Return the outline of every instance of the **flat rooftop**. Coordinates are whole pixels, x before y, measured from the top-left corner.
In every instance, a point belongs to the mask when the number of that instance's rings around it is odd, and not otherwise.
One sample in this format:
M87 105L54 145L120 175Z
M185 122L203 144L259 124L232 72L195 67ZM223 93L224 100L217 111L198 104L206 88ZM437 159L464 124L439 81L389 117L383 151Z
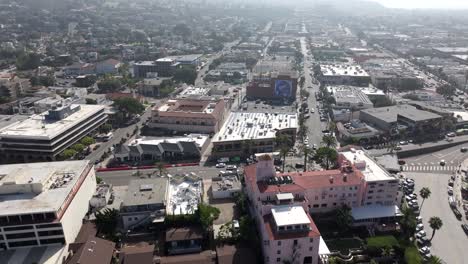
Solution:
M341 64L337 65L320 65L322 73L325 76L345 76L368 77L369 75L361 66L357 65L352 65Z
M5 137L10 138L27 138L49 140L67 131L80 122L94 115L98 112L104 109L104 106L96 105L79 105L82 109L61 120L53 121L46 121L45 116L49 111L40 114L34 115L25 120L14 123L1 129L0 130L0 138ZM72 105L72 107L77 106L77 105Z
M196 60L202 57L203 54L188 54L186 55L169 56L164 58L165 59L171 59L175 60L179 62L191 62Z
M333 92L333 96L335 99L337 103L344 102L357 104L361 103L365 105L372 105L372 103L367 95L362 92L359 88L353 87L347 86L349 87L331 87L331 91Z
M309 218L304 210L302 206L294 206L286 205L284 206L276 206L271 209L272 214L276 225L279 226L297 225L310 224L311 222Z
M78 180L80 175L84 172L89 164L88 160L82 160L78 161L47 162L4 165L0 165L0 216L26 214L45 212L57 212L64 203L66 198L72 190Z
M149 179L138 179L130 181L128 188L127 193L122 203L122 207L129 206L133 206L153 204L165 204L167 200L168 180L167 178L153 178Z
M213 113L215 107L218 101L206 100L201 100L181 99L177 99L175 100L168 100L167 103L159 107L158 110L160 112L181 112L202 113L209 114Z
M23 121L29 118L28 116L22 115L0 115L0 129L1 129L19 121Z
M208 95L208 94L211 89L206 87L197 87L189 86L186 88L177 95L178 98L185 98L190 97L203 96Z
M219 132L213 139L213 142L234 141L253 139L262 139L275 138L277 130L290 129L298 129L298 120L296 114L278 113L269 113L237 112L231 112L228 118Z
M166 210L168 214L178 215L183 214L193 214L198 209L198 205L201 201L201 197L203 193L203 184L201 178L197 177L189 178L191 177L186 177L178 178L177 176L172 178L169 187L169 202Z
M389 173L382 167L378 164L371 158L362 150L355 150L353 151L341 152L341 154L345 156L348 161L355 165L355 167L361 171L366 181L373 181L392 180L397 179Z
M420 110L413 106L409 105L395 105L397 106L384 107L376 108L361 110L361 112L365 112L375 117L385 121L389 123L397 122L398 115L408 118L415 121L420 121L441 118L441 116L427 111Z
M134 65L139 66L153 66L157 65L155 63L155 61L137 61L139 62L135 62Z
M353 207L351 213L351 214L354 220L358 220L378 218L389 217L401 216L402 214L398 206L394 205L387 206L377 205L369 205L371 206L367 206Z
M137 145L141 144L148 145L158 145L161 143L172 143L174 144L180 142L195 142L195 143L198 147L202 147L208 139L210 135L202 134L189 134L186 136L182 137L178 137L158 138L144 137L132 140L128 145Z

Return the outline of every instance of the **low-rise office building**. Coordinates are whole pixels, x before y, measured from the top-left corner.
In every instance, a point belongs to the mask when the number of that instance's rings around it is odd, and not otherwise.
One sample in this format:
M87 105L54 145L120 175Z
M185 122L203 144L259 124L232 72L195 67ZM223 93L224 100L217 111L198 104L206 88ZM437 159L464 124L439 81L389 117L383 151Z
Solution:
M409 105L395 105L397 106L384 107L361 110L359 116L360 120L377 128L391 135L397 135L401 131L406 131L408 135L412 135L413 136L425 134L427 135L440 133L442 131L443 117L437 114L428 111L420 110L413 106Z
M143 225L154 223L159 223L164 222L168 197L169 184L167 178L157 177L158 178L131 180L126 195L123 200L121 205L120 212L122 219L124 230L130 230Z
M177 99L173 100L168 100L166 104L153 109L152 116L149 127L153 128L164 129L171 131L199 133L216 133L220 128L223 122L224 118L225 105L224 100L216 100L218 101L208 100L182 99Z
M373 103L370 100L368 96L361 91L358 87L346 86L331 86L333 87L328 87L328 91L331 93L335 100L335 104L332 107L335 109L351 109L355 111L357 110L371 108L373 107Z
M286 135L294 142L298 125L298 119L296 114L276 113L259 113L237 112L232 112L218 134L213 137L212 141L213 145L212 154L213 157L245 156L249 153L254 153L273 152L276 143L275 139L278 133Z
M296 97L297 89L297 80L298 78L297 73L291 72L269 72L267 73L257 73L253 75L252 79L247 86L246 91L246 97L253 99L260 99L288 101L294 101Z
M82 220L88 211L89 201L94 193L96 186L96 177L93 167L89 161L71 161L6 165L0 166L0 194L2 198L0 202L0 249L12 249L22 247L47 246L53 244L68 244L74 242L82 225Z
M79 105L73 104L63 105L59 104L48 111L38 115L34 115L25 120L14 123L0 130L0 160L5 161L52 161L63 151L106 122L107 116L104 112L104 107L97 105Z
M326 85L344 85L367 86L371 83L371 79L368 73L358 65L350 65L342 64L340 65L320 65L321 71L319 78L320 82Z

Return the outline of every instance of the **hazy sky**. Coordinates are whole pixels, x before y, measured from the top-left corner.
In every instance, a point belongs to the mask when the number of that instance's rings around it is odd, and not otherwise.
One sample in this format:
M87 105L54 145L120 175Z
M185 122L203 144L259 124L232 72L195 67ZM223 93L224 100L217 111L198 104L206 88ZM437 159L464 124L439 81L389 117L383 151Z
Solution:
M452 9L463 8L468 8L468 0L371 0L374 1L379 2L386 6L386 7L403 8L448 8Z

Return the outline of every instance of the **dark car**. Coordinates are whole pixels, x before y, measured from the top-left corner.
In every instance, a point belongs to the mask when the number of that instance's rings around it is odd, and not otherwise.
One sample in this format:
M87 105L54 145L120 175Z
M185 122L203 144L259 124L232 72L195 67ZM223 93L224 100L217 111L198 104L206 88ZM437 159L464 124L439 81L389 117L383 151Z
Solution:
M465 233L468 235L468 224L462 224L461 226Z
M455 215L458 220L461 220L462 216L462 215L458 209L454 208L452 209Z

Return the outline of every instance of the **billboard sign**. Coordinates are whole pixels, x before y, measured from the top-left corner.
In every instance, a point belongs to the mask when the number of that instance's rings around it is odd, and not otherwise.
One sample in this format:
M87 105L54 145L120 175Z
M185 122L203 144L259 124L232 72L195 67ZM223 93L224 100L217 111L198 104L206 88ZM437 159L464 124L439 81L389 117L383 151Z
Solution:
M293 90L292 81L290 80L277 80L276 79L275 84L274 96L281 97L292 97Z

